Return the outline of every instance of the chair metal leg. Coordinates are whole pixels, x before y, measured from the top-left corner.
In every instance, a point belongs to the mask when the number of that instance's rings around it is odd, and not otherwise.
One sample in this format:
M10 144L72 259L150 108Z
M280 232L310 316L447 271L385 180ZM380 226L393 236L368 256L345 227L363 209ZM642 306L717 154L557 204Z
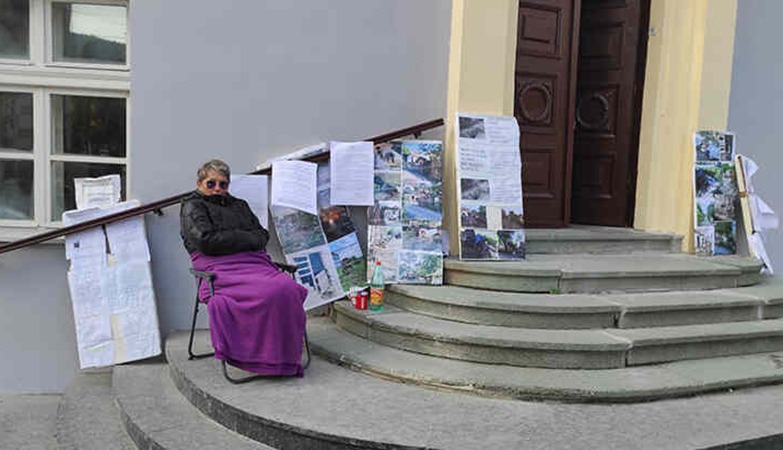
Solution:
M307 369L309 367L311 360L311 353L309 341L306 330L303 337L304 345L306 353L306 357L305 361L303 365L303 370Z
M263 378L270 378L269 376L261 375L254 375L242 378L232 378L228 373L227 364L223 359L221 362L224 376L227 380L233 384L241 384Z
M192 349L193 345L195 328L198 314L199 310L199 304L198 289L197 291L195 299L195 304L190 335L188 349L189 356L189 360L198 359L213 356L215 353L194 354Z

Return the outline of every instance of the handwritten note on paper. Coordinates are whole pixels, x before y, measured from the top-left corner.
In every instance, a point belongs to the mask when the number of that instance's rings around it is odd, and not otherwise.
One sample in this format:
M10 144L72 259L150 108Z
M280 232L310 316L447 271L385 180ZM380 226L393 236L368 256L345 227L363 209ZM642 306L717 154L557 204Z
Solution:
M268 188L269 178L264 175L232 175L230 187L230 193L235 197L240 198L246 201L251 209L258 218L262 226L268 229Z
M293 208L315 215L317 214L316 187L317 164L300 161L279 161L272 164L272 190L271 205Z
M331 182L331 204L336 205L355 205L372 206L374 202L373 182L374 172L373 142L356 142L352 143L338 142L332 142L330 152Z

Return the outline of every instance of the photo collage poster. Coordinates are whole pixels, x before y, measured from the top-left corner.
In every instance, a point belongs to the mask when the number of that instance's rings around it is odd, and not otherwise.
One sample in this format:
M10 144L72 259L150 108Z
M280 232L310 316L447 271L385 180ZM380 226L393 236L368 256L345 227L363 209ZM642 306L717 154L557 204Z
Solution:
M695 169L694 185L695 199L694 205L695 225L694 237L696 254L705 256L735 254L737 250L736 215L736 202L738 195L734 162L735 139L733 134L717 131L698 131L694 133Z
M519 127L514 117L458 114L456 135L458 182L460 245L460 259L475 260L517 260L525 258L525 241L521 170L522 166L519 148Z
M385 284L442 284L443 274L442 190L443 159L442 142L415 140L411 141L397 141L375 146L374 179L374 205L368 209L368 251L367 280L371 278L376 261L381 261Z
M288 263L297 267L296 280L310 290L310 294L305 302L305 309L311 309L343 297L352 286L365 286L365 259L357 235L355 226L350 217L348 208L344 206L333 206L330 202L330 175L328 163L318 166L317 199L319 214L315 215L291 208L272 207L272 216L278 238Z

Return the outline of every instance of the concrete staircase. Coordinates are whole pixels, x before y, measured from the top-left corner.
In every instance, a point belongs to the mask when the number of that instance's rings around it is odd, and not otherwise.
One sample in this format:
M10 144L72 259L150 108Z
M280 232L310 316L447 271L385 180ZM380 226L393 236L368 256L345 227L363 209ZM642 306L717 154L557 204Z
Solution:
M111 379L82 376L62 399L58 440L63 448L128 448L128 442L145 449L226 448L336 449L609 448L761 448L783 444L781 431L783 386L757 387L783 382L783 282L758 276L759 263L743 258L697 258L677 253L681 240L673 236L626 230L587 227L564 230L529 230L530 259L524 262L472 263L447 261L445 276L448 286L393 286L383 312L356 311L346 302L335 303L328 317L310 318L307 329L316 355L304 379L270 379L237 386L226 382L216 359L187 360L187 332L175 332L166 339L166 358L115 367ZM209 332L196 334L197 352L209 349ZM73 423L99 422L100 432L86 433Z

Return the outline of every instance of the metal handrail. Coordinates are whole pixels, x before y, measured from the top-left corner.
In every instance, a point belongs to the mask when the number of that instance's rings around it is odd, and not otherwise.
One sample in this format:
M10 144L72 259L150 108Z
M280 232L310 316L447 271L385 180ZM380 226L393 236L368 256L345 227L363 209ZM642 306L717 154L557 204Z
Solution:
M22 239L0 246L0 254L6 253L67 235L84 231L97 226L101 226L151 212L162 215L162 209L179 203L190 191L127 210L43 233ZM376 144L384 143L407 136L413 135L418 137L421 133L444 125L444 120L441 118L422 123L409 127L366 139L363 141L370 141ZM327 152L302 159L303 161L314 162L329 160L329 152ZM271 166L251 173L249 175L262 175L271 173Z

